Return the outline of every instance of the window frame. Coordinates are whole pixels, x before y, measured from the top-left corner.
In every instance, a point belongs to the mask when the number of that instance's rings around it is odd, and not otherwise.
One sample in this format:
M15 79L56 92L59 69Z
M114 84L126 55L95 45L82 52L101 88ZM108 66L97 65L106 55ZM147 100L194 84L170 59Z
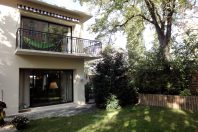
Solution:
M71 31L71 35L70 36L72 39L72 33L73 35L72 30L72 26L65 25L61 24L48 21L40 19L30 17L26 16L21 16L21 20L20 27L23 28L22 25L23 27L22 23L23 25L23 18L30 19L43 22L46 22L48 26L48 32L46 33L50 33L49 30L49 25L51 24L59 26L62 26L70 29Z

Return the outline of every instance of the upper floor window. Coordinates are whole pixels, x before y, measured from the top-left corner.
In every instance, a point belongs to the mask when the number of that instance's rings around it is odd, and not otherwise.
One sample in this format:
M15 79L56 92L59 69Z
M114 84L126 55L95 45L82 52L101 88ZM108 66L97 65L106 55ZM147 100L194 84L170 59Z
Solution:
M33 19L32 18L22 17L22 19L21 28L26 29L32 30L35 31L46 32L55 34L59 34L67 36L71 36L72 34L72 27L68 26L61 25L52 23L45 21Z

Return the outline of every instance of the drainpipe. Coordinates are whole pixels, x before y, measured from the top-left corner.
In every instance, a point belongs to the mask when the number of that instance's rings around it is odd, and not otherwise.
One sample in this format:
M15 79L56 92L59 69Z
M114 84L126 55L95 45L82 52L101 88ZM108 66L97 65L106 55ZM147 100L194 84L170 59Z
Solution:
M3 90L1 90L2 101L3 103Z

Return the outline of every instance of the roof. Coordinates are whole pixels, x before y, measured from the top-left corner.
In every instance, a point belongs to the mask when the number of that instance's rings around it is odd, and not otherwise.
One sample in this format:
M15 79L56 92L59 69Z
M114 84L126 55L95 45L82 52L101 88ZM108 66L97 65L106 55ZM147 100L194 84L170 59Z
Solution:
M30 1L30 2L42 5L56 9L64 11L68 13L70 13L81 17L80 21L83 23L91 18L93 16L89 13L77 10L72 9L68 9L65 7L61 7L57 5L51 4L43 1L37 0L28 0L26 1Z

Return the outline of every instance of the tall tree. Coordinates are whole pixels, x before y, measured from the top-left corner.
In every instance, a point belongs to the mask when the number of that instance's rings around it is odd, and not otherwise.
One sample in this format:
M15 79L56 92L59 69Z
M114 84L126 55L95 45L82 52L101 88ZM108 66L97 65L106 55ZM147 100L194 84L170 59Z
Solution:
M100 8L99 9L98 13L99 19L97 19L95 24L91 27L92 31L95 32L99 33L99 37L104 36L105 36L109 33L111 34L121 30L122 31L127 31L127 29L131 29L130 26L132 23L131 27L135 27L133 23L137 25L142 22L142 23L147 24L152 24L155 29L157 35L157 39L158 39L161 58L164 61L169 60L170 56L170 50L171 44L170 42L172 34L172 27L175 22L176 25L177 21L177 17L178 17L180 13L182 13L187 9L191 9L194 4L195 6L196 0L79 0L82 2L86 2L90 3L96 7ZM131 32L127 32L129 36L130 34L131 36Z

